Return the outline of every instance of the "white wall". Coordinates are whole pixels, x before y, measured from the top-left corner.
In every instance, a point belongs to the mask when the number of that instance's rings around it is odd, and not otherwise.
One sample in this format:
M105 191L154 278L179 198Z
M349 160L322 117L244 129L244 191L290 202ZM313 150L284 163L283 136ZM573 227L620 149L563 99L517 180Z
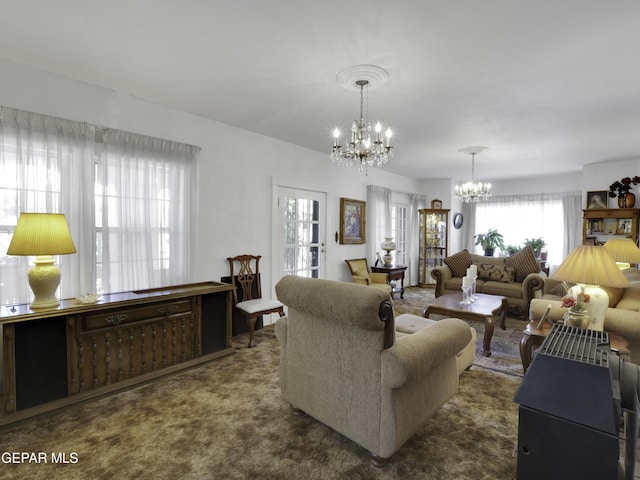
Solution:
M36 112L196 145L202 148L199 163L199 217L197 239L197 268L192 281L216 280L227 273L226 257L242 253L256 253L264 256L263 277L265 292L271 291L272 207L272 178L294 178L302 184L325 185L327 190L327 278L349 280L348 271L343 259L365 256L365 245L339 245L332 238L339 225L339 198L344 197L366 200L366 185L371 184L383 186L398 192L424 194L428 205L433 198L439 198L452 214L460 210L460 205L453 195L453 185L450 179L420 181L372 168L367 176L334 166L326 153L320 153L136 98L130 95L0 60L0 104ZM608 190L608 185L617 179L640 172L640 159L595 164L585 167L581 176L553 176L495 182L494 191L496 195L537 192ZM459 251L459 231L451 228L450 251Z
M583 205L586 205L586 192L591 191L609 191L609 186L616 181L620 180L625 177L633 177L640 174L640 158L635 159L628 159L616 161L611 161L595 163L584 166L582 173L583 197ZM636 186L632 186L631 192L636 195L636 208L640 208L640 185ZM609 208L618 208L617 198L608 198L608 204Z
M373 184L408 193L420 193L420 182L372 168L367 176L356 171L349 171L332 165L328 153L320 153L133 97L129 95L0 60L0 77L2 81L0 92L0 105L13 107L200 146L198 195L199 201L197 244L197 267L192 281L217 280L228 273L227 257L245 253L261 254L265 257L262 264L264 293L272 291L270 258L272 250L272 178L292 178L304 184L327 186L327 278L350 280L344 259L365 255L365 245L338 245L333 240L333 234L339 227L339 198L344 197L366 200L366 185Z

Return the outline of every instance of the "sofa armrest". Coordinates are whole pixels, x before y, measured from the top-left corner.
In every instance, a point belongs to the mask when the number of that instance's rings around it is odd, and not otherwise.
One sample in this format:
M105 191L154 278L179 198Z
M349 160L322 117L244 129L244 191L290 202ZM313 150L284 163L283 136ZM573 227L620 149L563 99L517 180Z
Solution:
M434 294L436 298L442 295L446 289L445 282L453 277L451 269L447 265L443 265L432 269L431 274L432 278L436 280L436 284Z
M536 292L541 291L543 289L547 276L543 271L538 273L531 273L525 277L522 283L523 299L528 303L536 297Z
M381 353L381 366L382 386L388 388L399 388L410 381L421 378L428 372L448 359L455 359L456 354L462 350L469 342L471 338L471 332L468 324L461 320L453 318L447 318L434 323L413 334L397 337L394 345Z
M630 341L640 341L640 312L615 308L608 308L605 315L604 330L617 333ZM532 299L530 306L529 316L530 320L539 320L549 304L552 307L547 318L555 322L562 321L564 315L567 309L562 307L562 300Z
M369 275L370 281L373 283L377 283L384 284L388 283L388 274L383 272L370 272Z
M617 308L608 308L605 315L604 330L617 333L625 338L626 340L636 342L640 340L640 312L636 311Z
M556 322L562 321L567 309L562 307L562 302L558 300L552 300L535 298L531 300L529 311L529 319L532 321L539 321L546 310L547 306L551 305L551 309L547 317L547 319L555 323Z

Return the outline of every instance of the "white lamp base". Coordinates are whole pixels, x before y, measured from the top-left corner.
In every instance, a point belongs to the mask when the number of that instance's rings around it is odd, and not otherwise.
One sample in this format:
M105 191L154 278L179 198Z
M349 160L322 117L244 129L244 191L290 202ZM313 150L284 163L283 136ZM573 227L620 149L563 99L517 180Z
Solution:
M609 300L608 294L601 288L597 286L586 285L584 288L584 292L590 296L589 306L587 310L589 317L589 322L587 329L602 331L604 330L604 319L608 308ZM576 285L569 290L575 296L579 293L582 286L580 285Z
M30 286L34 294L34 299L30 306L31 309L45 309L59 306L59 301L56 297L56 291L60 283L60 271L59 267L55 265L53 256L48 255L46 256L37 256L35 266L30 269L28 276Z

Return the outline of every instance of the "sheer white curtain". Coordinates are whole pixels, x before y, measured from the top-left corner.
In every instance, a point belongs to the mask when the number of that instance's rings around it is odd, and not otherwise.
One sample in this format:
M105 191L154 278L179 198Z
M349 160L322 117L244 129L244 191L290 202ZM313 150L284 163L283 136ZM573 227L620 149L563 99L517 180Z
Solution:
M476 203L463 203L462 206L463 224L461 229L462 241L462 249L466 249L470 252L474 252L475 248L475 241L474 237L476 234ZM449 252L450 255L457 252Z
M192 217L195 213L195 196L193 176L197 173L194 161L201 149L197 147L120 131L107 130L104 136L104 148L96 173L96 220L98 253L97 264L98 290L111 292L184 283L189 280L192 266L191 240L194 234L191 230Z
M572 213L566 209L575 209L574 215L580 215L579 201L576 207L572 205L576 202L564 199L580 198L580 192L570 193L559 193L501 196L493 197L476 205L476 218L475 234L485 232L489 229L496 229L504 235L505 244L519 246L528 238L543 238L548 252L548 262L551 268L560 264L565 256L569 243L576 239L567 234L566 229L575 229L575 225L571 226L565 225L565 220L571 217ZM476 246L477 253L482 253L481 248Z
M574 248L582 243L582 194L578 191L563 197L562 201L564 218L564 232L563 259L567 257Z
M375 262L376 254L380 249L380 245L386 236L391 236L391 190L380 186L367 185L367 214L366 218L367 244L367 255L368 261L372 266Z
M92 231L85 228L85 221L90 214L91 196L87 197L85 174L90 173L94 155L94 128L86 124L0 106L0 207L0 297L4 303L28 303L32 295L26 279L32 258L11 256L5 254L18 218L21 212L65 213L78 254L58 256L57 261L63 271L59 295L64 298L74 296L84 291L92 279L85 274L85 267L92 257L93 246Z
M419 210L426 207L426 196L423 195L411 194L407 220L407 264L408 268L405 274L405 285L413 286L418 284L419 260Z

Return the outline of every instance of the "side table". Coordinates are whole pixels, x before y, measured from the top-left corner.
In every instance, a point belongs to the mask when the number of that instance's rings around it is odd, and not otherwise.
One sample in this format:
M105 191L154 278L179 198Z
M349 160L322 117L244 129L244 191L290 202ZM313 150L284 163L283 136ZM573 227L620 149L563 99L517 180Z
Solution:
M541 329L537 328L538 320L529 322L523 331L523 335L520 342L520 353L525 375L532 359L533 350L541 345L545 338L551 330L551 326L546 322ZM618 334L609 331L610 349L624 358L629 358L630 352L627 340Z
M405 272L408 266L404 265L394 265L386 266L377 266L371 267L372 272L385 273L388 275L389 282L391 283L392 280L400 280L400 287L392 285L392 294L400 292L400 298L403 299L404 289L404 282Z

